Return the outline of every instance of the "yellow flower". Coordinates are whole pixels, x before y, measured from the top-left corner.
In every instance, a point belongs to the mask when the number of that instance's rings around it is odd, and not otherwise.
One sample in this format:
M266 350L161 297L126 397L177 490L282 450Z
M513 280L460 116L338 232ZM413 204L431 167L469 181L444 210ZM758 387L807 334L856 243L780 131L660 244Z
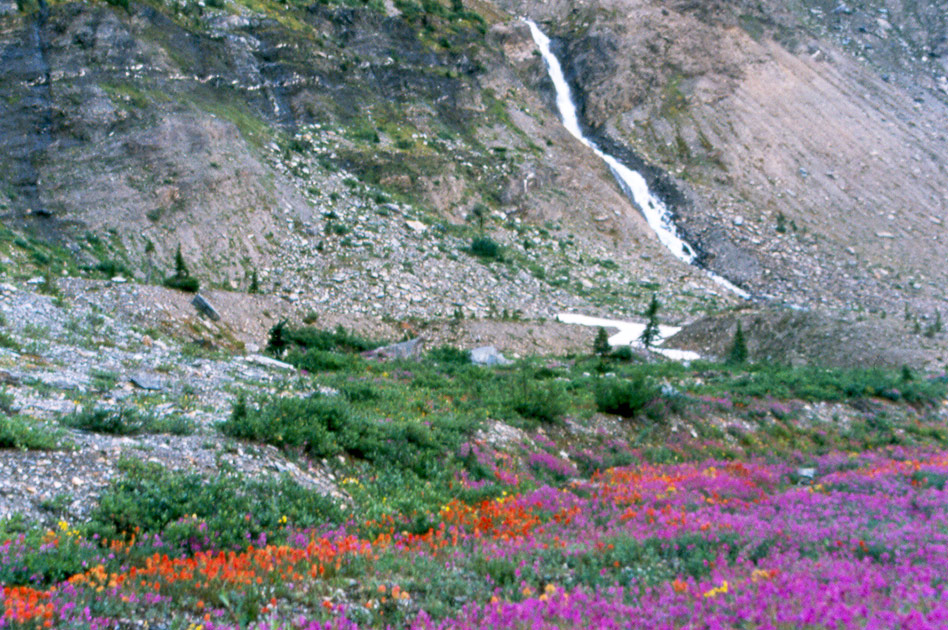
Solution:
M728 583L726 580L722 582L721 586L711 589L703 593L703 596L707 598L714 597L720 594L727 594L729 587Z

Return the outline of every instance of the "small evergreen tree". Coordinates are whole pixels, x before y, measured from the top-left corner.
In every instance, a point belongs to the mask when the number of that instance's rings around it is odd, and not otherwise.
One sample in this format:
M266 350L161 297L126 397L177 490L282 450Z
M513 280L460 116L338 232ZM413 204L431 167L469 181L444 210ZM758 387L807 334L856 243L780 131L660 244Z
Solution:
M190 274L182 254L180 245L179 243L175 256L175 270L174 275L167 277L163 282L164 286L171 288L193 293L197 292L199 288L199 283L197 279L190 276Z
M914 380L914 375L911 369L907 365L903 365L901 369L901 380L904 382L909 382Z
M604 356L608 354L611 348L608 339L608 335L606 331L603 327L599 327L593 343L593 347L594 353L600 356Z
M730 348L729 349L726 363L730 365L741 365L747 362L748 356L748 351L745 338L743 332L741 322L738 321L736 331Z
M941 318L940 311L936 310L934 320L926 327L924 332L925 336L931 338L942 331L943 324Z
M249 294L256 294L260 292L258 277L256 269L253 269L250 284L248 290Z
M660 308L660 303L654 293L648 307L644 314L647 321L645 328L639 338L639 339L647 349L658 339L660 334L659 329L658 316L658 312Z
M190 274L183 257L180 244L179 244L176 251L175 258L175 277L180 278L186 278L190 276Z
M268 343L265 351L277 357L281 358L287 346L287 342L283 336L284 329L289 322L285 319L280 321L271 328L268 335Z

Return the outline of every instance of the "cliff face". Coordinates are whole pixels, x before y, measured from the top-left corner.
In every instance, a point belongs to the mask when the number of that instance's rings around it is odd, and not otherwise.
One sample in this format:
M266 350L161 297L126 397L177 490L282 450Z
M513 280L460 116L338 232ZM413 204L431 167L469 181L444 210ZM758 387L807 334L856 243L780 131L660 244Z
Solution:
M375 106L407 107L406 102L431 105L430 119L461 128L472 115L464 93L473 83L460 78L477 72L463 50L466 31L452 33L461 52L431 52L405 23L374 12L314 7L296 12L285 24L264 15L177 13L167 7L133 5L126 11L101 4L70 3L4 17L0 146L8 218L47 217L44 227L75 223L94 228L113 229L127 237L123 245L140 253L157 245L159 254L167 252L169 241L181 241L192 250L204 252L206 265L229 267L246 255L256 259L266 247L247 242L248 235L281 231L284 213L305 222L313 213L297 185L278 171L270 154L284 151L297 129L321 121L358 127L365 112Z

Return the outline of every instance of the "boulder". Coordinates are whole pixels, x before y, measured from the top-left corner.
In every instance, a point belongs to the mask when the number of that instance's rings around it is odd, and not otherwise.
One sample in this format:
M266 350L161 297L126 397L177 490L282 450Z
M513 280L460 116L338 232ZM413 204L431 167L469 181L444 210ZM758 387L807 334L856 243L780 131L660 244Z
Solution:
M161 391L163 388L161 381L157 378L146 374L141 373L132 375L129 378L130 382L142 389L153 391Z
M494 346L483 346L471 350L471 362L478 365L485 365L489 366L496 365L510 365L512 361L503 356Z
M246 362L265 367L288 371L295 371L296 368L292 365L260 354L253 354L243 357Z
M197 293L191 301L191 304L201 313L205 315L213 321L219 321L221 318L219 314L216 310L204 297Z
M408 341L392 344L363 353L363 357L387 360L415 358L420 354L421 348L421 338L416 338Z

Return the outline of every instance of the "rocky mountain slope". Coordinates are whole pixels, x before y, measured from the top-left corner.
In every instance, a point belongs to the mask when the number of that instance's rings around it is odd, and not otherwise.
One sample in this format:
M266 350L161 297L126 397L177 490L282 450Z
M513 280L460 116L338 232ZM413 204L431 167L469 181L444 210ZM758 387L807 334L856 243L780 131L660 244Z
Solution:
M111 4L4 2L0 11L0 198L6 231L1 244L10 273L108 276L119 273L152 283L167 275L177 246L206 284L242 292L257 273L264 292L287 299L296 313L355 313L377 318L548 317L564 309L622 317L640 313L654 291L661 295L666 319L682 324L743 302L665 252L599 160L559 126L544 66L519 15L530 15L554 37L588 126L605 146L639 168L673 208L682 231L702 252L701 263L748 290L765 310L791 304L850 322L862 319L861 345L888 348L881 361L944 362L944 336L932 327L944 302L948 176L940 159L945 152L944 18L939 3L722 2L543 3L272 3L261 0ZM503 247L500 257L474 256L468 249L477 235L486 235Z

